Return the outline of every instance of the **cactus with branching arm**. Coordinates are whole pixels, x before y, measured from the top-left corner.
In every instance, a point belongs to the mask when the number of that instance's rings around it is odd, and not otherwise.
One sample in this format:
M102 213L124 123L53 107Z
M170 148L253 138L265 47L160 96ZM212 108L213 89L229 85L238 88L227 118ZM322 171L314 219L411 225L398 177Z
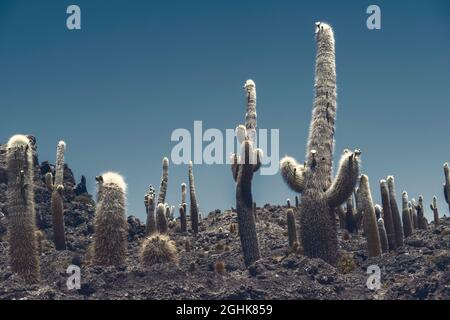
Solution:
M254 174L261 167L262 151L259 149L255 149L256 139L257 116L256 111L256 90L255 83L251 80L247 80L244 86L247 99L247 110L245 118L245 126L239 125L236 130L237 139L241 149L240 155L234 153L231 157L231 166L233 178L236 183L236 205L239 235L243 252L245 265L247 266L260 259L260 255L259 244L256 231L255 214L253 206L252 186L252 182Z
M336 208L345 202L354 190L359 174L359 165L360 151L351 152L346 150L342 156L337 174L332 182L332 166L336 112L337 106L336 102L337 92L336 86L335 47L333 30L328 24L317 22L316 27L317 53L316 58L315 98L307 145L306 160L304 164L299 164L294 158L286 157L281 160L281 175L290 188L302 195L300 207L300 233L305 256L321 258L333 265L337 264L338 241L335 220L335 214Z

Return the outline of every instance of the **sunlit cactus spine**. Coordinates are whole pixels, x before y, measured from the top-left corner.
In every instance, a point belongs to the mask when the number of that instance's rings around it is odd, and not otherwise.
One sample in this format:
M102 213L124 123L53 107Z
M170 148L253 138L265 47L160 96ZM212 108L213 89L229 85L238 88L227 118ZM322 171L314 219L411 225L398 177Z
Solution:
M127 186L122 176L113 172L108 172L96 178L98 183L97 188L97 194L98 201L96 205L96 209L94 223L95 228L94 239L94 264L105 266L117 266L125 263L127 254L127 246L128 224L126 218L126 192Z
M439 224L439 214L437 204L437 198L438 197L434 196L432 202L432 204L430 204L430 207L433 212L434 222L435 226L438 226Z
M39 254L37 246L36 231L33 175L34 177L32 152L29 140L26 135L15 135L8 140L7 147L7 153L6 157L8 181L7 196L8 220L8 231L9 257L11 270L17 274L30 284L38 283L40 279Z
M255 212L253 207L252 184L254 173L258 171L261 166L262 152L260 149L255 149L256 139L257 116L256 111L256 90L255 83L251 80L247 80L244 86L247 100L247 110L245 118L245 126L241 125L237 127L236 132L239 145L241 149L240 155L234 154L231 157L231 166L233 178L236 183L236 205L239 235L243 252L245 265L247 266L260 259L260 255L259 244L256 229Z
M154 233L156 230L155 208L155 191L154 187L150 184L148 192L145 196L144 201L147 213L146 226L146 235L150 235Z
M51 194L51 206L54 242L56 250L66 250L65 228L64 226L63 203L63 197L64 187L63 183L64 171L64 156L66 145L64 141L59 141L57 148L56 161L54 183L51 171L45 175L45 179L47 188Z
M449 207L449 213L450 211L450 172L449 165L447 162L444 164L444 168L445 182L443 187L444 191L444 194L445 200L447 203Z
M156 209L156 224L157 230L160 234L164 234L168 232L168 222L166 217L166 213L167 207L165 204L159 203Z
M165 157L162 162L163 168L162 176L161 179L159 192L157 204L165 203L166 196L168 183L168 178L169 174L168 171L169 165L169 161L167 157Z
M291 249L294 245L294 243L298 242L297 236L296 225L295 217L293 209L288 209L287 214L287 219L288 235L288 239L289 247L291 247Z
M365 175L360 176L360 183L359 187L361 194L361 202L363 213L363 220L364 228L366 233L368 253L369 257L373 257L381 255L381 245L377 222L371 193L370 189L369 178Z
M380 240L381 248L383 253L385 253L389 251L387 233L384 225L384 221L383 218L379 218L377 223L378 225L378 229Z
M191 225L192 229L195 234L199 232L199 215L197 199L196 194L195 183L193 171L193 164L191 160L189 163L189 176L190 198L190 211Z
M335 214L336 208L343 204L350 196L354 189L359 175L359 151L351 152L345 151L341 159L338 171L334 181L332 181L332 169L335 125L337 104L336 74L335 59L335 44L333 30L328 24L317 22L316 27L316 39L317 45L315 87L315 97L307 147L305 164L299 164L294 158L286 157L281 160L281 175L290 188L302 195L300 207L300 228L301 242L306 256L314 258L320 258L335 266L338 260L338 241L335 220Z
M408 195L406 191L405 190L402 194L402 217L403 227L404 237L408 237L412 235L413 228L411 219L410 208L408 205Z
M387 181L389 192L389 199L392 216L395 233L395 236L397 247L402 247L404 242L404 236L401 218L400 212L397 204L394 176L388 176Z

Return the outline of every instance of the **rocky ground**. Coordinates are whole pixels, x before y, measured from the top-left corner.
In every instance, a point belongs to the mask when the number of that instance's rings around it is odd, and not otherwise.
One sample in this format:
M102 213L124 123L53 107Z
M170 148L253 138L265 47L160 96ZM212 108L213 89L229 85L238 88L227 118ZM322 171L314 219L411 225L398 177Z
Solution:
M266 205L257 209L258 222L257 227L261 250L262 259L246 269L243 262L238 234L230 231L230 225L236 222L236 212L216 210L203 218L199 235L181 234L175 223L170 230L170 237L176 242L179 258L179 265L158 265L151 268L142 268L139 263L139 249L144 237L145 225L135 217L128 217L129 229L128 261L125 266L107 268L90 265L86 253L92 241L93 232L94 202L81 185L76 186L71 170L65 167L65 219L68 247L66 251L57 252L53 249L50 207L50 195L44 186L43 175L54 168L46 162L39 164L36 156L35 196L38 227L45 233L41 258L41 284L28 286L8 268L8 246L6 240L6 179L4 169L4 150L0 145L0 299L288 299L450 299L450 218L443 218L439 227L430 226L428 230L417 230L407 239L404 247L376 258L367 258L364 237L360 235L348 238L347 232L339 232L341 261L337 268L329 265L320 259L309 259L287 248L286 207ZM81 290L68 290L66 269L71 263L81 267ZM381 289L371 292L365 284L368 278L367 269L370 265L378 265L381 269ZM225 267L224 272L217 272L216 267L222 261Z

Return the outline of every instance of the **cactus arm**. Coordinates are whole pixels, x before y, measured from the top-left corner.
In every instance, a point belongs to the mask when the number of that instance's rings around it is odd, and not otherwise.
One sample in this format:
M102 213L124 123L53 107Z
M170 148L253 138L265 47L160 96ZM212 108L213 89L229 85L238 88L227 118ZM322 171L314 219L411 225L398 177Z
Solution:
M355 149L355 152L351 153L347 151L344 154L341 159L337 175L333 183L330 188L326 191L325 196L330 207L333 208L338 206L346 201L351 195L354 189L358 179L360 167L359 161L360 151Z
M45 174L45 183L48 190L49 191L51 192L53 189L53 176L51 172L49 172Z
M262 164L263 150L258 148L259 149L255 149L254 153L255 153L256 162L253 167L253 172L257 172L260 168Z
M303 164L298 164L294 158L288 157L284 157L280 163L280 168L282 177L288 186L293 190L299 193L303 192L305 188L305 177L306 169Z

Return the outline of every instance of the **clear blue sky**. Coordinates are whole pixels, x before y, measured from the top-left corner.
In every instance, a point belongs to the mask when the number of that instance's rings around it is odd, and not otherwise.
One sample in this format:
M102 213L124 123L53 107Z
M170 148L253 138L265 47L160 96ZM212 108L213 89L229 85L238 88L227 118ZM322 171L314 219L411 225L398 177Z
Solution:
M413 196L424 195L429 216L429 203L434 194L438 195L441 212L449 213L442 194L443 163L450 160L450 104L448 96L450 89L450 2L446 1L263 1L202 1L48 0L44 1L0 0L0 106L1 110L0 141L4 142L14 133L34 134L38 139L40 159L54 161L57 141L64 138L68 145L66 159L78 179L83 174L87 176L89 189L94 192L94 177L108 169L122 172L129 185L129 213L144 218L143 196L148 184L159 185L162 156L169 156L174 143L170 141L171 131L177 128L192 129L194 120L203 120L204 127L225 130L243 122L245 107L242 86L247 78L253 78L257 84L259 128L280 128L280 152L303 160L312 107L315 53L314 21L326 21L334 26L337 46L338 112L336 135L336 160L344 148L361 148L364 173L369 175L375 200L379 203L378 180L391 174L396 178L399 200L401 191L405 189ZM202 212L235 206L235 188L228 165L195 166L198 199ZM258 205L266 203L281 204L295 195L285 186L280 176L258 176L254 178L253 194ZM170 166L168 203L180 203L180 183L187 181L187 166ZM380 5L382 12L382 31L369 31L366 27L366 7L371 4ZM82 9L82 31L66 30L66 7L77 3Z

